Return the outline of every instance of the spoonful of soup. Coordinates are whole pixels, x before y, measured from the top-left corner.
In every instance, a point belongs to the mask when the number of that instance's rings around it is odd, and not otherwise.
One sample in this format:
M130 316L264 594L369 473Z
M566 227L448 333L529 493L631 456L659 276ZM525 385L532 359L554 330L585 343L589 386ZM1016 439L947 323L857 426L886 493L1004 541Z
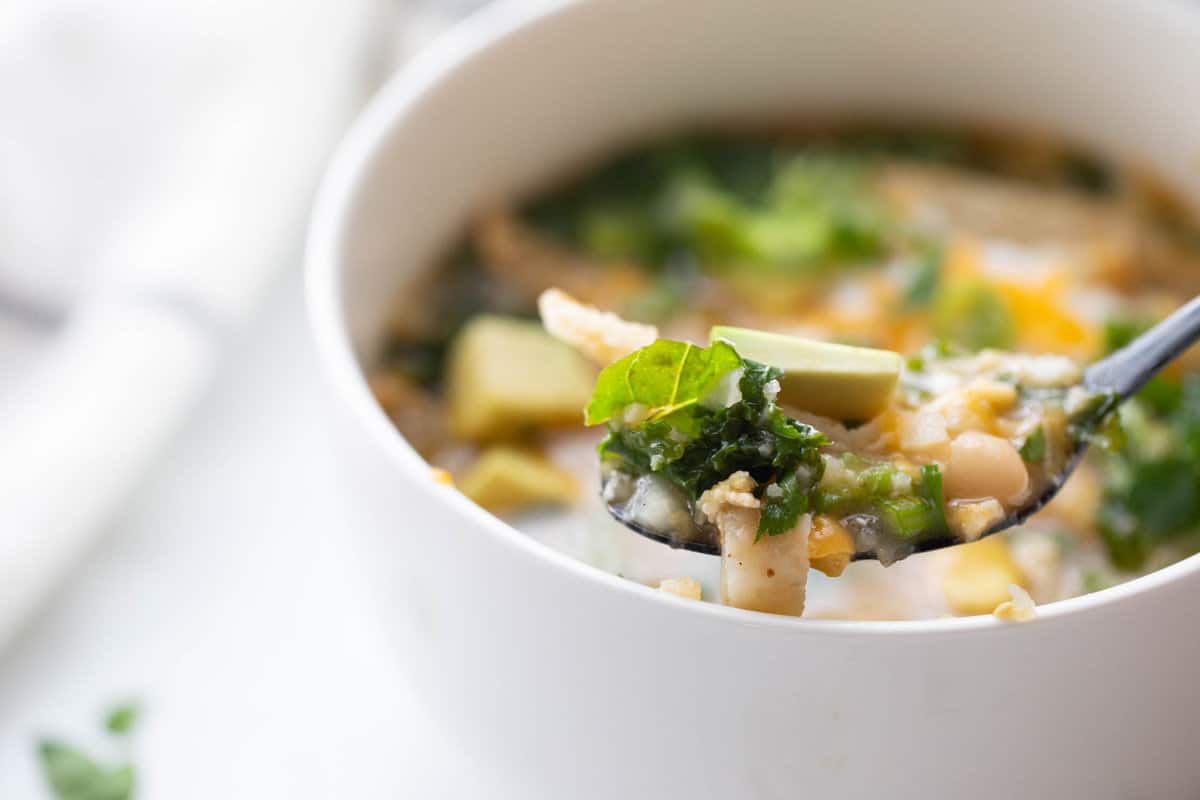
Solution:
M541 299L546 328L607 363L584 415L588 424L608 427L600 448L601 492L609 513L633 532L674 547L722 556L722 592L730 604L780 613L800 613L808 566L837 576L851 560L875 559L887 565L915 553L979 539L1022 522L1055 496L1089 444L1112 440L1113 410L1200 336L1200 297L1122 349L1084 369L1066 357L986 351L970 355L930 351L906 361L898 354L739 328L714 327L707 346L658 338L655 330L579 304L553 290Z

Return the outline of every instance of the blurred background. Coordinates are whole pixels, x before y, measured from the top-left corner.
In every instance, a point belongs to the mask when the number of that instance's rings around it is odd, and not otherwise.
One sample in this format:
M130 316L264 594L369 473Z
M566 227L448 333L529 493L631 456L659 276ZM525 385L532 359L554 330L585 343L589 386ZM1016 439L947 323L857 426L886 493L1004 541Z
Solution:
M0 665L0 798L491 797L467 760L427 720L389 661L354 577L353 558L339 534L342 496L324 453L323 397L305 325L300 273L306 214L323 165L339 136L376 86L441 29L483 3L472 0L10 0L0 4Z

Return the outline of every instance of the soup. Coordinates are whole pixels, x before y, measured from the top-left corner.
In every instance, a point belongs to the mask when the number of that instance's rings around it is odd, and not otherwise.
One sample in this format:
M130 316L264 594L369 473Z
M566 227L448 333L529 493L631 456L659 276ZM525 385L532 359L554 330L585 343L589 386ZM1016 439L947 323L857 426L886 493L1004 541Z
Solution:
M684 553L639 540L604 514L596 452L602 433L581 424L597 380L597 367L547 334L536 321L536 298L556 286L582 301L656 327L664 338L708 343L712 326L728 326L907 353L899 398L953 435L973 432L1012 444L1034 483L1053 471L1066 411L1063 390L1072 369L1120 346L1189 297L1196 281L1200 239L1186 211L1148 177L1058 142L1012 134L846 128L784 135L727 134L669 140L619 155L527 203L482 211L471 231L419 291L398 302L392 337L372 379L377 397L410 442L466 495L553 547L634 580L713 600L721 596L719 559ZM867 514L877 535L894 540L897 559L918 547L897 534L937 503L958 539L968 540L1007 506L948 502L918 453L862 459L856 446L876 421L843 417L820 450L819 536L810 532L807 558L839 580L814 576L805 615L857 618L902 618L991 612L1020 587L1041 603L1102 588L1192 553L1200 540L1200 383L1187 356L1133 399L1050 505L1020 529L947 550L918 554L891 567L849 560L844 532ZM596 341L596 351L620 351L621 342ZM1041 377L1015 381L1022 368Z

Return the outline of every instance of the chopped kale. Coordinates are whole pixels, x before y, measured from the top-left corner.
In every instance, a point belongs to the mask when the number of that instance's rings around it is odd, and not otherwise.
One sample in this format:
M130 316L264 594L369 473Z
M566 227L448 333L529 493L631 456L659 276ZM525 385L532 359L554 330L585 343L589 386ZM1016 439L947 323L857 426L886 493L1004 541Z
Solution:
M709 488L735 472L745 469L758 483L763 506L758 535L780 535L794 527L800 515L811 509L813 489L824 471L819 448L829 441L817 430L786 416L768 393L767 386L781 375L780 370L748 360L738 359L740 400L714 409L695 401L711 387L714 361L724 356L695 357L679 352L656 366L653 380L617 379L635 372L633 365L614 364L604 371L616 368L607 380L602 372L588 422L612 421L621 408L634 403L671 411L637 424L610 423L610 432L599 448L603 457L620 459L636 473L655 472L683 489L693 501ZM678 373L673 383L692 387L688 395L692 402L681 404L673 391L663 389L668 374ZM662 344L661 340L630 357L635 364L641 355ZM724 343L719 342L711 348L698 350L709 353Z

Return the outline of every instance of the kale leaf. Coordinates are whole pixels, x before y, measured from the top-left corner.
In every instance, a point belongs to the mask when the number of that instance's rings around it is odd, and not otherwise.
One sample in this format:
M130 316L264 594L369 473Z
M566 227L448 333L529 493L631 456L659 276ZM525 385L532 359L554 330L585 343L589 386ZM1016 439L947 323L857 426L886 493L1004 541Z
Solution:
M1191 549L1200 530L1200 375L1190 375L1181 383L1178 403L1166 414L1140 397L1130 402L1124 413L1126 446L1119 452L1110 454L1104 464L1104 487L1098 525L1113 566L1130 571L1143 568L1151 554L1161 545L1171 543Z
M745 470L758 482L763 506L758 535L777 535L787 532L811 506L813 489L824 472L819 448L829 441L817 429L786 416L768 393L768 385L782 374L778 369L747 360L739 360L743 371L738 384L742 399L717 410L693 403L663 417L632 426L610 424L610 432L599 448L603 456L622 460L636 472L655 472L686 491L693 501L709 488L735 472Z

